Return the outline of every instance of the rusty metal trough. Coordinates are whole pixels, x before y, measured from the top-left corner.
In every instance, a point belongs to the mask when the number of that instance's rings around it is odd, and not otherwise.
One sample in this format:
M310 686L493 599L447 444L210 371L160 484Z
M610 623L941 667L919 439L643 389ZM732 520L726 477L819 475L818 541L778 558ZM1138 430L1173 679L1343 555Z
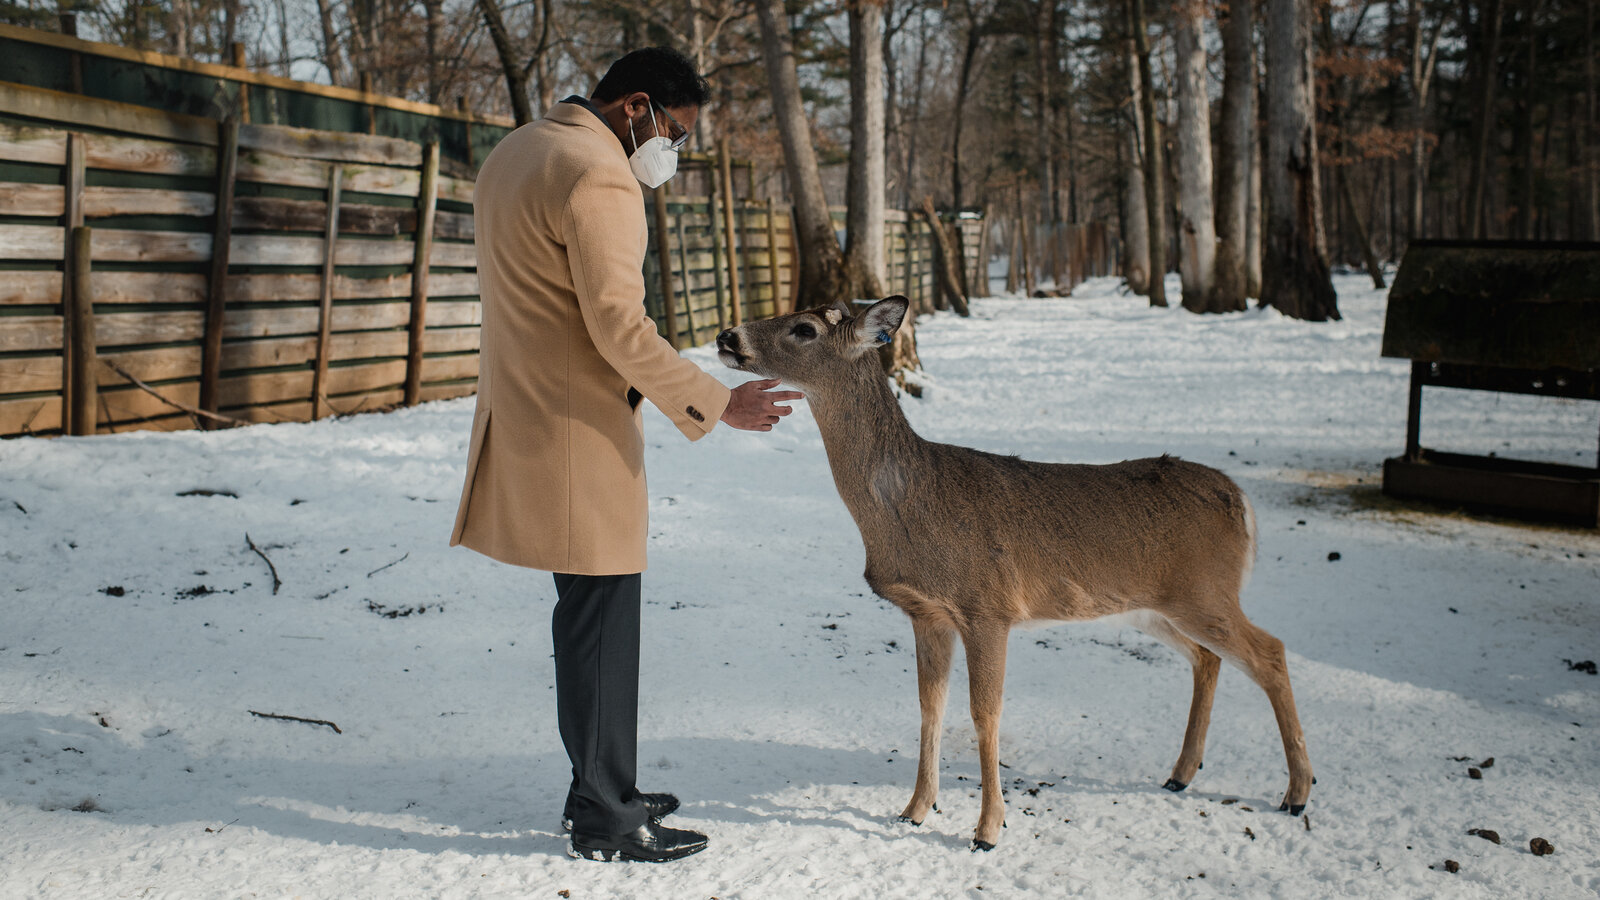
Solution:
M1433 451L1420 446L1422 387L1447 387L1600 401L1600 243L1415 241L1409 246L1389 295L1381 355L1412 360L1405 455L1384 461L1383 491L1394 497L1439 502L1488 513L1600 527L1600 455L1594 468Z

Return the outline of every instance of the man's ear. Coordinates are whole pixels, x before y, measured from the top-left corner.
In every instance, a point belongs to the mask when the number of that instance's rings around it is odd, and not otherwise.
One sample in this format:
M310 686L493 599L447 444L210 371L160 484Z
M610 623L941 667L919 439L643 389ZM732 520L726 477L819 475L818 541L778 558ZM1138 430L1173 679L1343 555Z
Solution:
M861 314L855 325L857 342L864 346L887 344L893 340L893 336L903 322L908 310L909 302L904 296L896 295L882 300L874 304Z

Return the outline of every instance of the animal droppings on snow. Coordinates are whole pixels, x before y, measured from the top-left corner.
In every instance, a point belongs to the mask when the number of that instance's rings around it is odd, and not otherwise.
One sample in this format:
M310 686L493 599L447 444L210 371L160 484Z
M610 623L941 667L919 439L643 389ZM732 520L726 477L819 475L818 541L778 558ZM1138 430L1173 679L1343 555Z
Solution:
M1535 837L1530 842L1530 850L1534 856L1544 856L1549 855L1555 852L1554 846L1547 840L1541 837Z
M1600 674L1600 669L1594 660L1587 660L1576 662L1569 659L1562 659L1567 666L1569 671L1574 671L1592 675Z
M1495 830L1473 828L1468 830L1466 834L1477 836L1483 839L1499 845L1501 841L1500 835Z
M1479 768L1475 767L1468 767L1467 772L1469 778L1473 780L1481 780L1483 776Z
M1448 859L1444 861L1444 869L1449 873L1454 874L1459 872L1460 868L1460 863L1454 860Z

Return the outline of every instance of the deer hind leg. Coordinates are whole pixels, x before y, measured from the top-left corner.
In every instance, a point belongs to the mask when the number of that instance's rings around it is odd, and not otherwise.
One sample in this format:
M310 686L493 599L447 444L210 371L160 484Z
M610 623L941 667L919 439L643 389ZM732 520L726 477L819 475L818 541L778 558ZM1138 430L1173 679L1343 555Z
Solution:
M942 722L946 705L954 632L948 625L913 619L916 644L917 673L921 715L921 727L918 768L914 793L899 819L919 826L935 805L938 787Z
M1153 613L1141 618L1137 627L1183 654L1191 662L1193 674L1193 695L1181 752L1169 778L1163 786L1170 791L1179 792L1184 790L1202 767L1206 740L1220 665L1219 656L1186 636L1165 618Z
M1002 713L1008 625L984 623L966 630L963 635L969 673L969 690L971 713L977 734L982 782L982 809L972 844L972 850L993 850L1004 824L1005 804L1000 783L998 747L1000 718Z
M1246 672L1266 693L1272 706L1280 732L1290 776L1290 781L1280 808L1298 816L1306 804L1314 778L1292 692L1282 642L1249 621L1238 607L1236 599L1231 598L1222 610L1191 609L1169 615L1170 621L1186 635Z

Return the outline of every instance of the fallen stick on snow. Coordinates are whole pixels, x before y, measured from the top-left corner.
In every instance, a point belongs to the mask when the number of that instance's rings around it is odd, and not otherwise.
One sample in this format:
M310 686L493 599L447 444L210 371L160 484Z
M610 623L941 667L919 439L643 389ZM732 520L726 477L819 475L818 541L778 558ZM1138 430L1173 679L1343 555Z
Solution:
M250 548L268 564L273 580L273 585L272 594L276 595L281 584L281 581L272 562L261 549L255 545L246 531L245 537Z
M326 726L332 729L336 734L342 734L342 730L333 722L325 720L305 718L296 716L271 713L264 713L253 710L247 710L250 714L257 717L298 722L309 724Z
M398 559L366 574L369 579L373 575L401 562L405 560L409 555L409 551Z

